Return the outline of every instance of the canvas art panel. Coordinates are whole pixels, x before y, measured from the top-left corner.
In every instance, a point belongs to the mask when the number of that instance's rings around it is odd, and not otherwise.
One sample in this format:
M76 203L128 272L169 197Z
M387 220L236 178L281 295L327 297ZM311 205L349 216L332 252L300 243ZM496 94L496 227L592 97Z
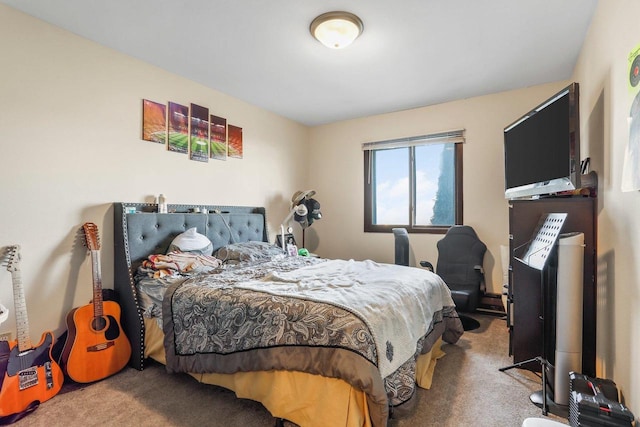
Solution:
M228 157L243 159L243 132L242 128L229 124L228 127Z
M206 162L208 162L209 156L209 109L192 103L190 107L190 133L189 156L191 160Z
M210 141L210 157L213 159L226 160L227 156L227 119L212 115L210 117L211 136Z
M168 150L174 152L182 153L186 154L188 152L189 132L189 108L185 106L172 102L168 102Z
M149 100L143 99L143 115L142 140L165 144L166 142L167 131L166 124L166 105Z

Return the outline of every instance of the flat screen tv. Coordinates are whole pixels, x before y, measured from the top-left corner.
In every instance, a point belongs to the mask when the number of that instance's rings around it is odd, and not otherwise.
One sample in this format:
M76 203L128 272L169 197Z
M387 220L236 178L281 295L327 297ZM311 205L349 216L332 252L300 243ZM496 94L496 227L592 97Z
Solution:
M578 83L573 83L511 124L504 129L505 179L505 198L509 199L522 198L545 195L580 189L579 89Z

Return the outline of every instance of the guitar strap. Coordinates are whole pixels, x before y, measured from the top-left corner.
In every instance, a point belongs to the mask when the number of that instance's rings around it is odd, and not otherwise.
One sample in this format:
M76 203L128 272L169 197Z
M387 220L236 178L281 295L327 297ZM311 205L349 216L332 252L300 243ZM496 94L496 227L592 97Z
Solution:
M23 411L3 417L0 417L0 425L6 425L14 423L21 419L32 412L39 407L40 402L36 400L36 401L30 403L30 405Z
M0 390L2 390L2 387L5 376L7 370L10 354L11 353L9 343L8 341L0 341Z

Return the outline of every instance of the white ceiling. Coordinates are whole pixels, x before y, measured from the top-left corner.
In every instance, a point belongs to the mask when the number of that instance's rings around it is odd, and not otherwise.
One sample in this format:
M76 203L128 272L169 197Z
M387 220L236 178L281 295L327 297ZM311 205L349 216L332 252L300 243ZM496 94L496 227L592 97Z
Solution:
M0 0L5 4L84 37L303 124L314 125L418 107L561 80L570 78L598 0L322 0ZM350 46L341 50L328 49L312 38L308 30L310 22L318 15L333 10L347 10L359 16L364 23L364 33Z

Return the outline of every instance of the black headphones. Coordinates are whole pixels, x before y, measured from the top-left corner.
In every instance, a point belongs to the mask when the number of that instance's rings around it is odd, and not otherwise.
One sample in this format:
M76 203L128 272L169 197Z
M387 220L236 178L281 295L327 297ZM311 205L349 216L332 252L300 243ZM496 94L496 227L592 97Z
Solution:
M301 203L294 207L294 220L297 222L302 223L306 221L308 213L309 212L307 207L305 203L301 201Z
M310 225L314 222L312 221L321 219L322 215L320 209L320 204L316 199L310 198L305 200L305 204L308 212L307 217L308 224Z

